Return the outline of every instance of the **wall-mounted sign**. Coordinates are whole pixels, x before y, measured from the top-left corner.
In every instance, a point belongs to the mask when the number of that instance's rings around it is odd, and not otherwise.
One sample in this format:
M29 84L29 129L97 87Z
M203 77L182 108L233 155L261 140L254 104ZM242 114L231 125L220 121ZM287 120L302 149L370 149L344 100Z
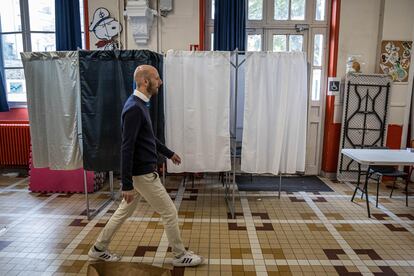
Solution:
M328 80L328 95L333 96L331 95L337 96L335 95L340 95L340 90L341 78L335 77L329 77Z

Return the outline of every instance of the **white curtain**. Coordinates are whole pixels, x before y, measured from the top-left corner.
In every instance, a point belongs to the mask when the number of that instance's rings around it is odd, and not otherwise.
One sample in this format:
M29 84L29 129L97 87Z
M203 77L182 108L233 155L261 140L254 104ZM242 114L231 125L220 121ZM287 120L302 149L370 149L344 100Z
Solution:
M248 54L246 58L244 126L243 133L241 169L246 172L253 173L269 173L274 174L303 172L305 167L307 113L307 66L305 53L300 52L286 53L267 53L253 52Z
M230 52L200 52L168 51L165 61L165 76L164 74L166 133L166 145L172 150L182 157L182 164L178 167L168 161L168 171L173 173L184 172L210 172L227 171L231 169L230 154L229 114L230 110Z
M23 63L26 81L28 110L29 114L32 149L32 154L33 166L36 168L48 167L53 170L71 170L80 168L83 166L79 140L78 135L78 125L80 88L79 81L78 58L78 52L27 52L21 54Z

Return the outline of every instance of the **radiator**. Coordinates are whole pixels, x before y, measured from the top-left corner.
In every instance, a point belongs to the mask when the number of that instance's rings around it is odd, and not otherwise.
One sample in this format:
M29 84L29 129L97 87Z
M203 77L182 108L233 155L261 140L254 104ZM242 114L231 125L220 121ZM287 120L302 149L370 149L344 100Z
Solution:
M10 167L13 166L24 166L28 167L29 163L30 145L30 133L29 124L6 123L0 123L0 166Z

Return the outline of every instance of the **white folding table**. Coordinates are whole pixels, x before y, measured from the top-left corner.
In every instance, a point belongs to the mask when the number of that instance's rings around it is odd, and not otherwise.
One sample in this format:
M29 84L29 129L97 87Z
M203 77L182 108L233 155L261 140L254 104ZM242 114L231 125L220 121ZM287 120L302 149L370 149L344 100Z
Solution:
M345 155L359 163L358 182L351 200L352 202L356 194L357 190L361 190L364 194L365 192L368 215L370 218L370 213L368 195L368 173L370 169L370 166L393 166L410 165L414 165L414 153L409 150L402 150L380 149L342 149L341 153ZM368 165L365 181L363 189L359 188L360 182L360 165Z

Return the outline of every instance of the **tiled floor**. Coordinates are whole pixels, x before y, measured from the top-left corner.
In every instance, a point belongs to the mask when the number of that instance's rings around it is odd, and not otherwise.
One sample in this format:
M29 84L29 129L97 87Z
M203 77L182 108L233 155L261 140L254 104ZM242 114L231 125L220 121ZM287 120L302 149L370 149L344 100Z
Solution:
M409 207L405 207L405 196L400 189L396 190L392 199L388 197L390 191L384 184L381 188L380 209L371 204L373 218L368 220L364 201L358 198L356 203L351 203L352 186L323 179L335 192L282 194L280 199L272 192L237 192L236 209L236 219L230 217L223 196L223 188L216 178L210 177L196 181L194 188L182 186L179 178L168 179L167 188L179 211L180 225L184 242L192 250L206 256L206 263L200 267L173 270L173 275L414 275L414 197L410 197ZM27 192L27 179L0 177L0 275L85 275L89 264L87 252L111 215L118 206L119 201L113 202L101 211L93 220L89 221L81 214L85 212L84 196L79 194L40 194ZM171 257L160 218L143 200L135 213L120 229L113 239L111 250L123 255L123 262L141 262L173 269L170 264ZM91 196L92 207L107 199L107 194L98 193Z

